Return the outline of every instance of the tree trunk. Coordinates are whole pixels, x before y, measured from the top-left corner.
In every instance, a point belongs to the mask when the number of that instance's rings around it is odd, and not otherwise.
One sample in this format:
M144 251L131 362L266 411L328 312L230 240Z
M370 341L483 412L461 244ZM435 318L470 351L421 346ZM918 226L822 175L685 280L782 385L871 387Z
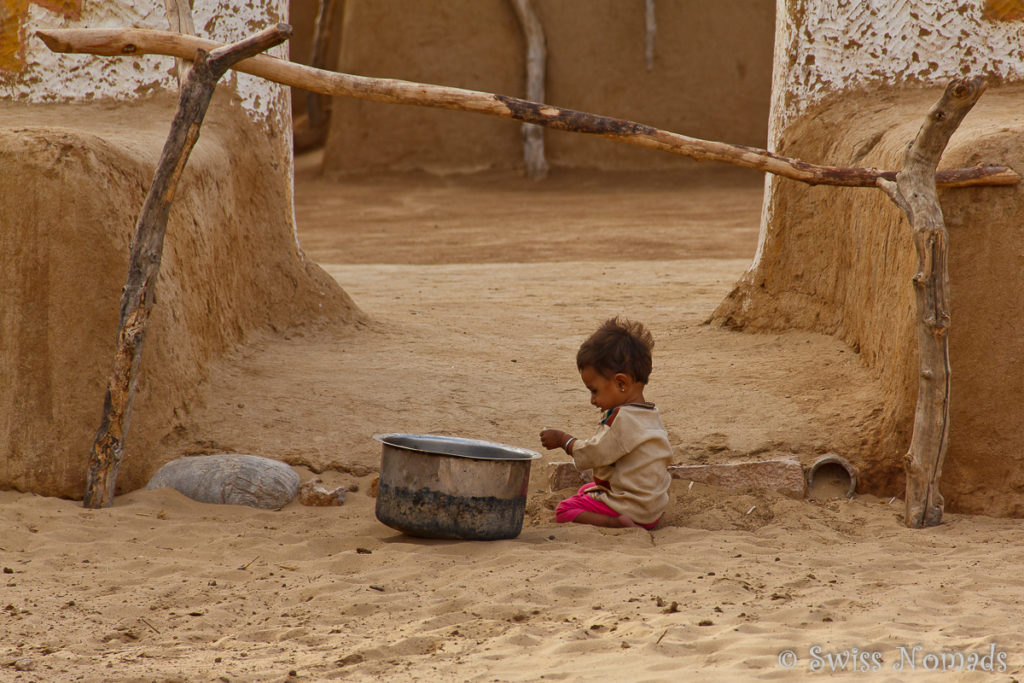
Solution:
M938 525L942 518L944 502L939 487L943 462L948 446L949 426L950 374L948 334L950 324L947 255L947 234L935 184L935 170L949 139L985 89L983 78L953 81L929 113L915 140L908 148L895 183L883 181L878 183L905 213L911 225L918 258L918 270L914 277L918 317L919 384L912 439L905 461L906 479L905 524L914 528Z
M101 422L90 455L83 505L90 508L108 507L112 504L118 471L124 456L124 445L129 425L140 360L154 298L168 216L177 185L189 155L198 138L201 125L217 82L234 63L263 51L286 40L291 34L291 26L280 24L244 40L209 52L199 50L180 95L178 108L156 169L155 176L142 208L130 246L129 273L121 297L119 330L111 373L109 377Z
M718 161L771 173L813 185L833 185L855 187L875 187L879 178L895 181L896 172L874 169L821 166L786 157L761 149L694 138L633 122L490 93L390 79L374 78L319 70L263 55L238 63L235 69L281 83L327 94L384 102L416 105L472 112L527 122L561 130L592 134L639 146L689 157L701 161ZM208 49L219 45L211 41L153 30L121 29L48 29L35 32L53 50L59 52L81 52L112 56L151 54L189 56L198 48ZM935 178L940 187L958 187L990 185L1016 185L1021 176L1003 165L938 171Z

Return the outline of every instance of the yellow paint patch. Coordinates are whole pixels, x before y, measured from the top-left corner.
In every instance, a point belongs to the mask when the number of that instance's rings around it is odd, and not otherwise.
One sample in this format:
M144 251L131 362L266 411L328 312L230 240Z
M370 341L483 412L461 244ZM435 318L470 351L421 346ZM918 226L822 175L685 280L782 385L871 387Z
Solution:
M24 68L25 22L27 17L29 5L34 4L72 19L80 18L82 0L0 0L0 71L19 72Z
M994 21L1020 21L1024 20L1024 0L986 0L983 12L984 18Z

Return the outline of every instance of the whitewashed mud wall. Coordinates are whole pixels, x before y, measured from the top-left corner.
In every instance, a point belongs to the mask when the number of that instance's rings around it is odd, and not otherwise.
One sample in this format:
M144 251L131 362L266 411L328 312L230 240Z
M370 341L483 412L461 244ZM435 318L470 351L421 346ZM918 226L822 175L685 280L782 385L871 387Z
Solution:
M34 33L40 28L104 28L133 27L169 30L164 0L123 0L116 2L91 2L87 0L56 0L38 4L33 0L0 0L4 44L0 50L0 100L22 103L57 103L105 101L130 102L164 91L178 92L174 58L155 55L119 58L53 53ZM291 101L290 88L231 69L218 83L218 91L231 91L250 121L266 135L266 145L291 182L293 163ZM198 36L225 43L238 41L277 23L289 21L289 0L256 0L242 4L225 0L193 0L192 15ZM266 53L288 59L288 41ZM293 214L292 232L296 250L302 254Z
M86 459L95 435L118 319L118 302L127 269L129 238L173 117L178 89L175 60L166 56L116 58L52 54L33 33L41 27L141 27L167 29L162 0L0 0L0 330L0 382L7 398L0 402L0 488L80 499L85 488ZM210 365L257 331L281 331L310 324L350 324L359 312L335 281L298 252L294 233L289 92L273 84L230 73L222 81L174 197L153 311L133 411L129 450L117 478L120 493L142 487L159 465L188 452L192 426L189 416ZM288 17L286 0L195 0L196 33L221 42L236 42Z
M771 150L811 162L898 169L905 149L946 84L958 76L987 76L990 89L961 125L944 155L943 165L1004 164L1024 170L1024 99L1024 23L991 20L985 15L986 0L778 0L769 144ZM900 496L903 479L902 458L910 441L919 370L916 348L917 313L911 283L918 265L904 215L879 190L814 187L768 175L758 250L753 264L712 317L720 324L757 330L806 329L834 335L854 347L876 376L877 410L855 424L862 441L856 452L847 454L857 468L861 492ZM1024 307L1024 294L1018 284L1023 260L1018 245L1024 231L1024 186L940 191L940 199L950 238L952 403L950 444L941 484L950 511L1024 517L1024 448L1019 397L1024 391L1024 327L1017 322Z
M833 92L893 83L944 84L956 76L984 74L1007 80L1024 79L1024 22L989 21L983 14L983 0L778 0L772 118L776 130L808 107Z
M944 85L954 77L984 75L1009 82L1024 80L1024 22L993 21L984 16L984 0L777 0L773 81L768 136L769 149L776 150L787 127L811 106L838 92L901 84L929 86ZM752 269L761 263L766 227L772 218L772 190L777 180L767 174L760 240Z
M165 30L169 28L163 0L124 0L116 2L90 2L86 0L63 0L52 5L64 8L58 11L35 3L16 0L2 0L5 37L10 41L4 48L3 68L0 72L0 98L10 101L33 103L112 100L127 102L163 89L177 91L172 58L160 56L117 58L52 53L34 34L39 28L88 28L139 27ZM214 0L194 0L193 14L197 35L221 42L234 42L288 18L288 0L262 0L258 2L238 3ZM289 89L265 80L231 71L220 82L235 91L242 105L253 120L290 129L290 119L282 118L290 108ZM277 56L287 57L288 48L286 43L268 52Z

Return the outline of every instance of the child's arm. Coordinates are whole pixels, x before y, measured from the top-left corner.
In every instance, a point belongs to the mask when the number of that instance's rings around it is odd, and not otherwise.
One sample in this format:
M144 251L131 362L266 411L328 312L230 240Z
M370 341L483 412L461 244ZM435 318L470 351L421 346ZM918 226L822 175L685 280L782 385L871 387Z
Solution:
M553 429L546 429L541 432L541 440L542 444L546 449L550 450L558 448L562 448L568 455L572 456L572 446L576 439L564 431Z

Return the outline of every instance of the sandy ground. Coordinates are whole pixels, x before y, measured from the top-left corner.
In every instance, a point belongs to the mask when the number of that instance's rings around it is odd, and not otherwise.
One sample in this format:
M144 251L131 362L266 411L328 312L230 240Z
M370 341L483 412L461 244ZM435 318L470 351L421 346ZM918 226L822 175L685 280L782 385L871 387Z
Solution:
M701 176L556 176L542 185L510 177L318 179L304 158L297 180L297 211L303 248L346 288L366 314L366 323L349 329L311 329L258 337L216 367L173 442L180 453L246 452L286 459L308 480L316 471L327 483L358 487L341 507L315 508L293 503L278 511L199 504L169 489L121 495L112 509L88 512L75 502L0 491L0 681L613 680L648 681L782 679L822 670L871 671L872 680L962 679L942 668L976 668L973 680L1010 680L1024 671L1020 561L1024 532L1015 520L948 515L942 527L918 532L903 528L901 501L869 496L811 502L762 491L731 491L677 480L665 519L653 532L554 524L551 508L566 493L547 490L547 463L565 458L549 451L533 467L525 528L517 539L492 542L431 541L407 537L375 521L369 489L379 458L378 432L444 433L538 448L537 433L547 425L586 435L598 421L574 368L575 347L603 319L619 312L646 322L656 336L655 369L647 394L663 411L679 464L784 454L804 460L856 449L876 410L874 383L854 352L832 339L803 333L747 336L702 324L748 264L756 245L760 178L713 171Z

